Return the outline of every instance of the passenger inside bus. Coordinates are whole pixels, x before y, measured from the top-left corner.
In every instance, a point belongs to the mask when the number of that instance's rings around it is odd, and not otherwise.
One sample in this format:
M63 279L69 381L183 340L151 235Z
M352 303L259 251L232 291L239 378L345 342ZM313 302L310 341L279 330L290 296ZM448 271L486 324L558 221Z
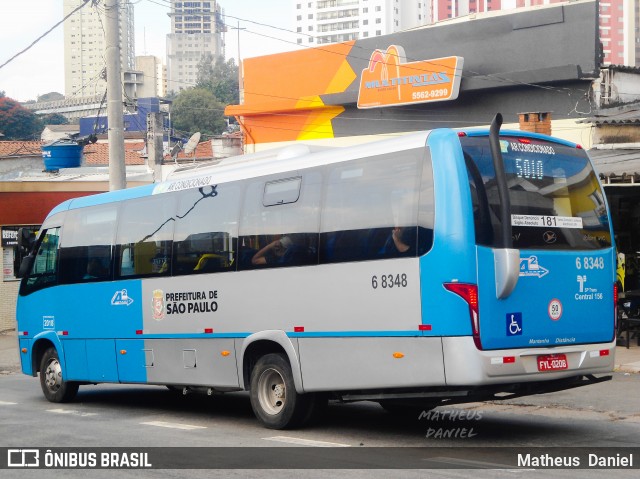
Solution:
M97 258L90 258L87 264L87 269L83 279L106 279L108 275L108 270L103 265L101 260Z
M284 263L286 257L292 258L291 254L286 254L295 247L291 238L287 236L283 236L283 237L268 244L254 254L251 261L253 265L264 265L280 263Z
M410 257L415 256L416 236L416 227L394 227L384 245L379 251L379 256L390 257Z

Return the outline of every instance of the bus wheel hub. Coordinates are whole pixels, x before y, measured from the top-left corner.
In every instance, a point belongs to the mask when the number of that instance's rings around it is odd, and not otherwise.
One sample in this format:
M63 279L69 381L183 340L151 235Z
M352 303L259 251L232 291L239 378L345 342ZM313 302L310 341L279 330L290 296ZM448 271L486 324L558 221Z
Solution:
M283 398L285 395L284 386L280 384L279 384L275 386L273 391L276 398Z

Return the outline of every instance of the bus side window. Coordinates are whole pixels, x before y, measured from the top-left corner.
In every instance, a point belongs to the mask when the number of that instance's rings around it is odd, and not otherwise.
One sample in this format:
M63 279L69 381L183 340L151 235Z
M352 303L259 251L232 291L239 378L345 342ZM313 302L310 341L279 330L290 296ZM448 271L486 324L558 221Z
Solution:
M116 275L120 278L169 275L171 271L171 249L175 217L175 195L169 194L163 194L144 199L123 202L120 210L116 243L117 261Z
M418 211L418 224L417 253L419 257L430 251L433 245L435 209L433 171L430 148L425 148L424 157L422 167L422 177L420 187L420 195Z
M493 232L493 226L487 192L482 176L475 162L469 154L465 151L464 158L469 180L474 220L475 235L477 244L489 246L493 244L494 237Z
M231 183L184 190L178 193L178 203L173 248L173 274L176 275L231 271L236 269L239 206L241 201L241 183Z
M60 248L60 284L68 284L96 281L111 280L112 248L117 215L117 205L111 204L89 208L81 208L69 211L66 217L62 232Z
M320 243L320 263L331 263L416 256L417 252L418 190L420 179L422 149L355 160L346 164L330 165L322 213Z
M322 175L319 169L309 169L301 176L281 178L274 177L259 179L250 183L247 188L240 225L239 250L239 261L238 268L242 270L276 267L312 265L317 264L318 253L319 208L322 179Z
M50 228L43 232L40 242L27 278L22 282L21 287L20 294L25 295L47 287L52 286L58 283L58 278L57 274L58 268L58 259L59 251L58 249L60 228Z

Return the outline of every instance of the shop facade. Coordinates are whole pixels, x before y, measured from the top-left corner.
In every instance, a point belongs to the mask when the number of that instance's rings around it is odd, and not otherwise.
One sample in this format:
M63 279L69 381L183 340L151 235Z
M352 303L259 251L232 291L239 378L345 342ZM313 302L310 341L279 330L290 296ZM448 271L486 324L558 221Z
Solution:
M237 118L245 136L245 152L252 152L281 146L297 141L334 146L441 127L487 126L498 111L505 117L505 128L518 127L518 113L539 112L553 114L552 134L589 146L589 126L576 122L589 114L593 102L592 82L599 77L601 57L596 1L581 1L538 8L523 12L491 12L393 34L243 60L241 67L241 104L227 107L226 114Z

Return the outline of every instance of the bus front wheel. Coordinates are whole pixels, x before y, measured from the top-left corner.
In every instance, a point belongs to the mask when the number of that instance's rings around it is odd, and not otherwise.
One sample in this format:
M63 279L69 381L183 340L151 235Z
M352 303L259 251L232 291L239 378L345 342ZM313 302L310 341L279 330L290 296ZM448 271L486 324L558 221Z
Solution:
M300 426L312 419L315 411L320 409L318 398L315 394L300 394L296 392L290 365L287 358L283 354L272 353L259 358L251 373L250 384L250 395L252 408L256 416L268 429L286 429Z
M68 402L74 399L79 387L78 383L66 381L63 377L58 354L56 349L52 347L45 351L40 364L40 382L44 395L48 401L56 403Z

